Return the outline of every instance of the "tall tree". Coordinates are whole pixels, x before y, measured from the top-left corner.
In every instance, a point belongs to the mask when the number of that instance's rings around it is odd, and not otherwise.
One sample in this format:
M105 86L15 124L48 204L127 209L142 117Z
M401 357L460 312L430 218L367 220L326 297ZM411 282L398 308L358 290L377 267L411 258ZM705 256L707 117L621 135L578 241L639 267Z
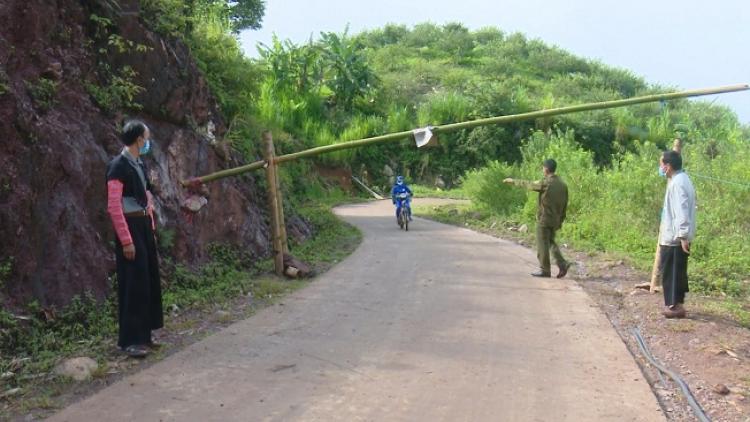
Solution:
M218 6L226 15L231 23L232 32L237 33L245 29L257 29L261 28L262 19L265 13L266 2L262 0L185 0L185 11L188 16L194 16L201 8Z

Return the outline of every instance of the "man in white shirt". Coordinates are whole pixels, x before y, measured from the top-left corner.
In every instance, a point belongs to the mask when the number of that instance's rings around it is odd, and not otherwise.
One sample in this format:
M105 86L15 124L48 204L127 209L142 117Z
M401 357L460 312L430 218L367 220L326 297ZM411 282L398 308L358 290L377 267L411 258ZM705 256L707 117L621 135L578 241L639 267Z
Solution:
M665 151L660 160L660 167L669 180L664 201L662 226L659 243L661 248L661 275L666 309L661 313L667 318L683 318L687 315L684 306L685 293L689 292L687 270L690 247L696 232L696 195L691 181L687 174L682 170L682 158L680 154L674 151Z

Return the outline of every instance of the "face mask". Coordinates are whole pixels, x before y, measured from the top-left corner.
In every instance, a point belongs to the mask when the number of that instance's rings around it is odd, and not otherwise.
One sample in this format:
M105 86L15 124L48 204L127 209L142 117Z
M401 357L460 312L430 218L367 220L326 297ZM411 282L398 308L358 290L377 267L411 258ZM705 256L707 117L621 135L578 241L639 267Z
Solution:
M666 174L660 165L658 168L658 172L661 177L666 177Z
M398 181L397 184L399 185L403 185L403 182L402 181Z
M142 155L147 154L150 150L150 139L147 139L144 145L140 150L139 153Z

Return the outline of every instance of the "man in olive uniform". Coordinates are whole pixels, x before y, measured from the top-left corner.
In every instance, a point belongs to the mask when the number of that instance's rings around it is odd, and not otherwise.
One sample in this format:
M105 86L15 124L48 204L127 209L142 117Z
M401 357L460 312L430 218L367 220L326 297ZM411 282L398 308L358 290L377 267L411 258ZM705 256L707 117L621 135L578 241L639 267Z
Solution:
M556 232L561 229L565 217L568 200L568 187L555 173L557 165L555 159L546 159L543 163L544 178L538 182L505 178L504 183L511 183L539 193L537 209L537 226L536 230L537 240L537 254L540 266L540 271L531 274L536 277L551 277L550 249L559 269L558 278L564 277L571 266L565 259L555 241Z

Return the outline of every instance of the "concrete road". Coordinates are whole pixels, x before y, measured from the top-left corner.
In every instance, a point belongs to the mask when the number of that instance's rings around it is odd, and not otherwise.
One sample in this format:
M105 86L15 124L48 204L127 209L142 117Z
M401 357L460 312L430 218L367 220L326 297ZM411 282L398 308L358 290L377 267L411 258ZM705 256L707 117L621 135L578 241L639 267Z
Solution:
M501 240L466 230L415 218L408 233L398 229L390 200L337 208L339 216L363 230L365 240L351 257L288 298L91 397L48 418L48 422L119 421L189 422L266 421L488 422L627 421L666 421L656 400L629 352L599 309L571 279L535 279L528 274L537 269L534 252Z

